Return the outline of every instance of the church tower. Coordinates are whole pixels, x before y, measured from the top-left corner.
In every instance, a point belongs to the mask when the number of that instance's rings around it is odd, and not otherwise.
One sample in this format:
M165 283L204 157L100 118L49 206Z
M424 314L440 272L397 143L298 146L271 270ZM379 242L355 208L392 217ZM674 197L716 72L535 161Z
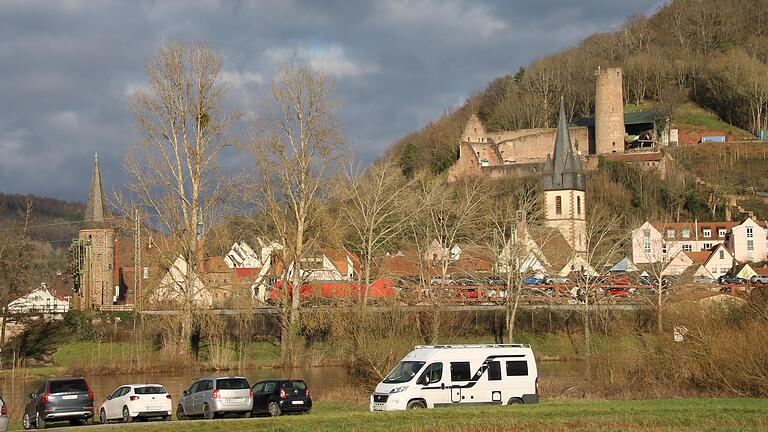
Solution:
M580 156L573 152L572 145L566 119L564 104L561 97L560 109L553 155L547 155L543 169L543 186L546 204L545 225L558 229L569 244L578 253L586 253L586 245L585 196L586 182Z
M114 292L113 264L114 260L114 230L108 227L108 218L104 206L105 202L98 159L98 153L94 158L94 162L83 228L79 231L78 244L80 284L75 304L79 309L98 308L104 305L112 305Z

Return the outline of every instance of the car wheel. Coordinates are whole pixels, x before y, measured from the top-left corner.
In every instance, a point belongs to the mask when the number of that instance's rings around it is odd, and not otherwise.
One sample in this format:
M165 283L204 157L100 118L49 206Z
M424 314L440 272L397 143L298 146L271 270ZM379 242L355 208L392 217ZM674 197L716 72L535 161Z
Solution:
M427 407L426 406L423 401L415 400L411 401L407 404L406 409L424 409Z
M511 398L508 403L508 405L510 405L523 404L523 403L522 399L518 398Z
M268 411L271 417L276 417L281 415L281 410L277 402L273 401L269 403L268 407Z
M40 417L40 415L41 414L37 413L36 418L35 425L37 429L45 429L46 427L46 423L44 419Z
M214 414L211 410L209 405L207 403L203 405L203 414L204 418L209 420L214 418Z
M100 409L99 418L101 424L106 424L108 420L107 421L107 417L104 408Z
M25 412L22 419L22 423L24 430L29 430L33 427L32 426L30 419L29 414Z
M125 423L131 423L133 419L132 418L128 409L127 406L124 406L122 412L122 422Z
M177 407L176 414L177 420L186 420L187 418L187 416L186 416L183 408L182 405L178 405Z

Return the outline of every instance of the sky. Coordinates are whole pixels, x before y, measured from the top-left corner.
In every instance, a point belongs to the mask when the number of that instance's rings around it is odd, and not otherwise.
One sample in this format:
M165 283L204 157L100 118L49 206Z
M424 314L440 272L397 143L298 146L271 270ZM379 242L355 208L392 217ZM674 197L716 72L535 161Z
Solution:
M341 107L338 112L348 147L363 163L373 160L404 134L416 130L448 109L455 108L490 81L546 55L570 47L592 33L616 30L629 15L654 13L662 0L486 0L345 0L275 0L253 1L200 0L0 0L0 192L44 195L72 201L86 201L93 154L98 152L105 190L117 189L128 179L122 167L123 156L138 137L126 100L133 90L144 85L146 60L166 40L205 41L224 57L223 76L232 85L228 104L246 113L254 113L265 88L281 64L306 63L334 78ZM224 168L236 169L243 159L233 151L221 157Z

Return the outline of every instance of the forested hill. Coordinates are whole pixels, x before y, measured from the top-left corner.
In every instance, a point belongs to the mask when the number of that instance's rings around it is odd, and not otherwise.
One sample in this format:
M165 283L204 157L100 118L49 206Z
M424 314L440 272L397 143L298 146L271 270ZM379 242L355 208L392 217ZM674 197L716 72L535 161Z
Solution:
M70 202L48 197L41 197L33 195L9 194L0 193L0 223L4 224L23 218L28 201L32 208L29 234L33 239L49 243L55 248L67 248L71 239L76 237L79 226L76 222L82 220L85 208L83 203Z
M393 145L389 153L399 159L405 174L424 169L436 174L444 172L456 159L459 137L468 116L477 112L490 131L554 126L560 96L564 96L570 118L591 117L594 107L594 72L599 67L623 67L625 103L656 110L671 117L673 122L686 122L681 108L696 105L717 115L726 123L753 133L767 128L768 89L768 0L676 0L662 7L649 17L632 16L615 32L594 34L572 48L545 57L495 80L477 94L470 96L464 105L432 122L419 131L406 135Z

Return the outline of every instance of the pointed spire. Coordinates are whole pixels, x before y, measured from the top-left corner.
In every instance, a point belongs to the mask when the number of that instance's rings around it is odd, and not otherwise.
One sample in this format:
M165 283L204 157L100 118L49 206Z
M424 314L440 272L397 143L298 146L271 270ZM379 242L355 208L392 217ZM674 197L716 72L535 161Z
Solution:
M103 222L105 217L104 201L104 197L98 159L98 153L95 153L89 193L84 220L87 222Z
M552 168L551 171L545 166L544 173L544 187L549 190L558 189L584 189L582 180L583 172L579 156L575 154L572 148L565 110L564 99L561 97L556 136L553 155L551 163Z

